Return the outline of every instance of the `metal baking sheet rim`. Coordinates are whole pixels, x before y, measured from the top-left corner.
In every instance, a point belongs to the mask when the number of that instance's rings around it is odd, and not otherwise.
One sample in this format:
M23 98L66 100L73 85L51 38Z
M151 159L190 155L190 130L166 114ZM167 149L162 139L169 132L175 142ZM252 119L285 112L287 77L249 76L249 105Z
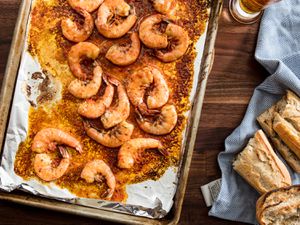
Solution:
M201 66L201 70L198 76L200 78L197 86L196 93L192 110L192 116L188 126L188 131L185 149L182 159L182 165L179 180L179 184L176 192L174 204L170 212L172 219L167 215L164 219L158 220L134 216L100 209L96 209L57 201L25 194L21 193L14 193L0 192L0 199L31 206L59 211L103 220L133 224L177 224L179 220L186 187L191 160L197 133L208 76L213 62L214 46L218 25L218 20L222 7L222 0L214 0L212 3L205 46ZM22 0L17 21L15 27L14 33L5 73L3 80L0 97L1 104L0 109L0 143L2 152L5 135L14 89L25 36L25 29L30 10L30 0Z

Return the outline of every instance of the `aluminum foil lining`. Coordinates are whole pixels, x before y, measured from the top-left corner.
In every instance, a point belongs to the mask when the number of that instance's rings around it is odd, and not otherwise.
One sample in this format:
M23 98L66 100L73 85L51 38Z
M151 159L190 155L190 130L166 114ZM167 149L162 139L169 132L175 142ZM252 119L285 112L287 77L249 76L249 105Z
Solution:
M55 101L60 99L61 86L59 82L55 82L41 67L37 59L32 57L27 51L27 41L24 46L15 89L9 123L7 130L0 170L0 189L4 191L10 192L17 189L31 193L35 195L84 206L114 211L139 216L151 218L163 218L170 210L173 204L173 200L177 187L180 168L176 167L169 168L161 178L155 181L150 180L135 184L127 185L126 189L128 196L126 203L113 202L102 200L83 198L78 198L66 189L62 189L50 181L49 185L44 185L36 179L25 180L14 173L14 163L19 143L25 140L28 128L28 115L30 107L38 104L42 101ZM207 30L201 36L196 45L197 56L194 65L194 78L192 91L190 97L191 103L194 98L198 81L197 73L199 74L202 56ZM27 25L26 40L28 33L30 20L30 16ZM181 148L185 146L185 137ZM189 118L190 111L186 113Z

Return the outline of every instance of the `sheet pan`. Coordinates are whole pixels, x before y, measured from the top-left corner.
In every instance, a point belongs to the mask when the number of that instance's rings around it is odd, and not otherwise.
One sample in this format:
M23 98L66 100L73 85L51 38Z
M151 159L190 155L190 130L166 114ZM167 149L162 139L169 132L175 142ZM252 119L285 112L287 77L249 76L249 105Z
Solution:
M24 204L73 213L96 218L133 224L147 223L154 224L171 224L176 223L179 219L182 203L186 186L188 173L190 164L200 116L206 84L210 68L212 64L213 49L217 28L217 22L222 3L221 1L213 1L212 4L204 52L201 65L201 70L199 74L199 79L194 104L192 110L192 116L188 126L187 139L182 163L182 167L174 205L168 216L162 220L154 220L116 213L103 210L89 208L37 197L31 196L21 193L0 193L0 199L8 200ZM9 109L13 94L14 86L23 45L24 41L26 22L28 18L30 6L30 1L24 0L21 5L18 19L15 30L13 41L1 92L1 115L0 131L1 143L2 147L9 113Z

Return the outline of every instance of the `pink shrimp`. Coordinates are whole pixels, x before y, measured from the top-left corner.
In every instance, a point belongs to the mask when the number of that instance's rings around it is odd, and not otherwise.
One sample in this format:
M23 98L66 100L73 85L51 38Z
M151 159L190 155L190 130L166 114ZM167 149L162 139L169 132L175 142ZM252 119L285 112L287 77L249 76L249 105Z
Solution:
M50 151L54 151L56 149L56 145L59 144L64 144L74 148L76 150L80 153L82 152L82 146L80 142L72 136L69 134L61 130L54 128L45 128L41 130L35 135L35 136L33 140L32 147L31 146L32 151L39 153L46 153Z
M174 17L175 12L176 8L176 0L152 0L155 10L159 12L160 13L167 15L170 17Z
M165 20L166 20L166 17L160 14L156 14L148 17L144 19L140 25L139 30L139 36L141 40L146 46L150 48L159 49L166 48L168 45L168 40L167 35L163 33L155 27L159 24Z
M54 167L53 165L53 161L49 155L49 154L45 153L41 153L36 155L34 159L34 170L37 176L41 178L42 180L47 181L52 181L57 179L63 176L66 172L69 166L70 162L70 157L65 148L59 147L60 152L63 158L61 160L58 165L58 166Z
M85 18L84 24L81 26L77 23L74 22L70 19L69 18L62 20L61 25L63 35L69 40L75 42L80 42L84 41L89 38L93 30L94 26L94 21L92 15L83 9L77 8L76 11Z
M116 104L109 107L101 117L101 119L103 126L107 129L112 127L118 124L127 119L130 113L130 103L124 86L117 80L113 78L110 78L109 81L115 85L117 86L118 98L118 99Z
M158 114L153 114L153 118L149 119L145 118L137 111L137 122L140 128L144 131L151 134L158 135L164 135L169 133L173 130L177 123L177 114L176 109L174 105L166 105L164 106L163 106L160 113Z
M167 84L160 70L155 67L151 66L147 66L139 70L131 75L130 76L127 83L127 91L129 98L131 102L134 106L139 108L143 114L153 113L158 110L151 110L154 109L159 108L166 104L169 98L169 89ZM152 90L148 93L148 97L146 99L146 105L144 102L144 97L147 91L151 86L153 86Z
M107 85L104 93L102 96L95 100L91 99L89 99L79 105L78 112L81 115L87 118L94 119L95 119L101 116L111 104L113 99L114 93L114 87L107 81L105 76L102 77L104 81Z
M83 169L81 173L81 178L85 179L87 183L93 183L94 181L98 182L102 182L103 178L104 177L109 188L107 191L106 199L111 199L114 193L116 185L116 180L114 175L110 168L104 161L100 160L95 160L88 162Z
M96 66L93 71L93 76L92 80L88 80L83 81L78 79L73 80L69 85L68 87L68 91L74 96L78 98L84 99L89 98L97 94L97 93L100 88L102 81L102 69L100 66Z
M132 124L128 123L125 121L123 121L111 129L110 130L106 130L102 129L103 130L98 130L92 127L88 122L84 122L84 126L85 130L86 131L88 136L97 142L107 147L114 148L121 146L124 142L128 141L131 137L134 127Z
M140 53L141 46L139 38L137 33L135 32L130 35L130 37L131 43L125 44L117 44L112 46L107 52L105 56L108 60L117 65L122 66L126 66L131 64L135 62L137 59Z
M99 33L108 38L117 38L121 37L127 33L131 29L135 23L137 19L137 17L133 8L123 0L105 0L103 4L99 8L97 16L95 23Z
M169 42L169 47L171 50L167 52L162 52L161 50L157 50L156 55L161 61L166 62L171 62L176 60L180 58L184 55L187 50L190 43L190 39L187 31L186 31L181 27L175 24L169 24L167 26L165 34L168 36Z
M121 147L118 154L118 167L125 169L129 169L133 167L134 163L141 158L141 154L147 149L158 149L163 155L168 156L168 151L164 150L160 141L155 139L149 138L135 138L137 139L132 139L124 143Z
M89 42L80 42L75 45L72 46L68 54L68 63L71 71L75 77L82 80L86 80L87 76L87 74L82 70L80 62L85 58L95 59L94 60L99 56L100 50L96 45Z

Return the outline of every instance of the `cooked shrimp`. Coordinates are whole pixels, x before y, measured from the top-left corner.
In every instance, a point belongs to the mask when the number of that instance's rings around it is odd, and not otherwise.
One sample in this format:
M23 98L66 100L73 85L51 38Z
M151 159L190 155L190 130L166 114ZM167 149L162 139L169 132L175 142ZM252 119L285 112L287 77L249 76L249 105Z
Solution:
M88 12L92 12L94 11L102 4L103 0L68 0L68 2L73 9L80 8L87 11Z
M127 33L131 29L135 23L137 19L137 17L133 8L123 0L105 0L103 4L99 8L97 16L95 23L99 33L108 38L117 38L121 37Z
M42 180L46 181L50 181L55 180L59 178L64 175L67 170L70 163L70 158L68 152L64 149L65 148L59 147L60 152L63 158L61 160L58 165L59 166L53 167L53 161L49 155L45 153L41 153L36 155L34 159L34 170L37 176L41 178Z
M86 118L95 119L101 116L105 111L111 104L113 99L114 93L114 88L106 79L104 75L103 78L103 79L107 85L105 91L103 95L96 100L90 99L87 100L81 104L80 105L78 109L78 113Z
M171 62L176 60L183 56L187 50L188 46L189 46L190 40L187 31L186 31L181 27L177 25L173 24L168 24L167 28L166 29L166 33L168 37L168 38L175 43L170 45L171 51L165 53L159 50L157 51L156 55L161 61L166 62Z
M84 99L89 98L97 94L102 82L102 69L100 66L96 66L93 71L93 76L92 80L87 80L83 81L78 79L76 79L71 82L68 87L68 91L74 96L78 98Z
M176 6L176 0L152 0L153 4L154 7L156 11L159 11L157 12L173 17L175 12Z
M177 121L177 114L176 109L174 105L166 105L162 107L160 114L156 115L154 114L152 120L148 120L142 116L138 111L137 114L137 122L140 128L144 131L151 134L158 135L164 135L169 133L173 130L176 125Z
M134 127L132 124L128 123L125 121L123 121L111 129L109 130L104 130L99 131L91 126L88 122L84 122L84 126L85 130L86 131L88 136L97 142L107 147L114 148L121 146L123 143L129 140L132 134Z
M141 40L147 47L151 48L160 49L165 48L168 46L168 42L167 35L163 33L155 27L166 19L166 17L160 14L155 14L157 15L152 15L148 17L140 24L139 31L139 36Z
M140 53L140 41L137 33L135 32L130 35L130 37L131 43L123 45L117 44L112 46L107 52L105 56L108 60L117 65L122 66L126 66L131 64L135 62L137 59Z
M70 69L74 76L78 78L79 79L86 80L87 76L87 75L82 69L80 64L81 60L85 58L85 57L93 59L97 58L100 52L100 49L95 45L91 43L87 42L80 42L75 45L72 46L68 54L68 62Z
M127 84L127 92L130 100L132 104L136 107L138 107L143 114L153 113L157 111L152 109L159 108L167 103L169 96L169 90L166 82L164 79L162 74L160 70L151 66L147 66L142 69L132 74L129 78ZM144 102L144 97L147 90L152 86L153 86L152 90L148 93L147 102L147 106Z
M53 151L56 149L56 145L58 144L62 144L67 145L74 148L79 152L81 153L82 151L82 146L80 142L72 136L69 134L61 130L54 128L45 128L41 130L35 135L35 136L33 140L32 147L32 151L39 153L50 152L48 151Z
M153 82L153 80L152 67L148 66L140 70L138 70L134 73L130 75L128 81L126 90L129 98L132 104L136 107L141 106L139 105L143 104L143 99L147 89L150 87Z
M133 167L134 163L140 159L142 154L144 150L149 149L158 149L163 155L167 156L168 152L162 148L162 145L160 141L155 139L149 138L135 138L137 139L132 139L124 143L121 147L118 154L118 167L125 169L129 169Z
M111 78L110 77L110 82L117 86L118 97L117 102L115 105L109 107L101 117L101 119L103 126L107 129L112 127L127 119L130 113L130 104L125 88L118 80Z
M69 18L62 20L61 24L62 30L63 35L69 40L75 42L80 42L84 41L89 38L93 30L94 26L94 21L92 15L86 11L82 9L79 8L75 10L85 18L84 23L81 27L78 23L73 22L70 18Z
M154 68L152 70L153 78L153 82L154 86L152 90L147 98L147 105L149 109L159 108L166 104L169 98L169 91L168 86L162 74L158 69Z
M92 183L95 181L100 182L103 180L103 176L106 180L106 182L109 188L107 192L106 199L110 199L113 196L116 185L116 182L115 177L109 166L103 161L101 160L94 160L89 162L88 162L83 169L81 173L81 178L85 179L87 183Z

